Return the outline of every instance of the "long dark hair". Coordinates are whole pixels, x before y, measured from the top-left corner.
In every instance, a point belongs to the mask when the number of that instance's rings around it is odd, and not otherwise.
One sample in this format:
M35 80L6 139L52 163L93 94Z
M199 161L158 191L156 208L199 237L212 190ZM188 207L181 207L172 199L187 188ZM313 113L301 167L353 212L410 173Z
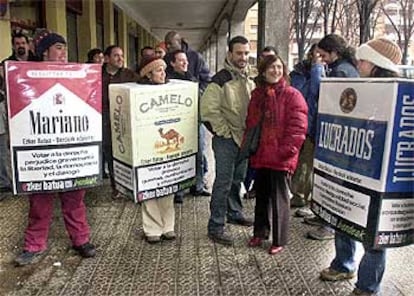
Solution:
M102 50L98 48L94 48L94 49L89 50L87 54L87 59L86 63L91 63L95 62L93 60L94 56L98 54L103 53L103 51Z
M372 70L371 69L370 77L382 78L389 77L400 77L399 73L382 68L375 65L374 66Z
M258 74L256 78L255 77L255 82L257 86L262 86L266 85L267 82L266 82L264 74L267 69L275 62L278 60L280 60L283 66L283 77L286 81L288 83L290 82L288 72L286 65L280 56L276 55L267 55L269 56L265 56L259 61L258 68Z
M355 50L354 48L349 46L344 38L336 34L328 34L318 42L317 47L329 53L334 52L336 52L339 57L346 60L350 63L356 67L357 63L355 55Z

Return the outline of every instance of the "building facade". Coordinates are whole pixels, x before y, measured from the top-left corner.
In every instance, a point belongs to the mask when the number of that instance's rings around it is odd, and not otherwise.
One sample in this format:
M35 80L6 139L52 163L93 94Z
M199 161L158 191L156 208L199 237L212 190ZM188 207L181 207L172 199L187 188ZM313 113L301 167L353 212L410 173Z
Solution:
M159 41L149 31L134 20L111 0L63 0L59 1L17 0L8 0L5 13L0 14L0 35L4 46L0 47L0 59L4 59L11 54L11 36L13 32L23 32L31 39L38 28L47 28L64 36L67 40L69 62L85 62L88 50L97 47L103 49L112 44L117 44L124 49L125 65L133 68L137 62L140 49L145 46L155 46Z
M405 41L399 42L395 25L401 33L404 20L404 11L402 10L398 0L382 0L384 11L380 5L372 14L372 22L376 24L373 33L374 38L383 37L393 40L399 44L403 48L401 43ZM251 61L254 65L256 61L258 35L257 37L258 21L258 4L255 4L249 11L246 17L245 24L245 34L251 43ZM315 5L308 21L309 30L312 30L311 37L307 39L305 48L309 48L312 43L316 43L324 37L324 23L322 17L318 14L319 8L316 1ZM345 23L338 23L337 32L346 38L352 46L358 46L359 39L358 32L358 28L341 28ZM298 44L296 41L295 36L292 31L291 38L289 45L289 55L288 64L290 68L298 62ZM411 34L407 55L407 64L414 65L414 39ZM347 18L352 18L349 22L355 25L358 20L358 16L356 6L353 11L340 12L347 14ZM342 10L347 9L347 1L341 2L342 7L338 7L338 10ZM410 20L414 19L414 5L411 12L412 16Z

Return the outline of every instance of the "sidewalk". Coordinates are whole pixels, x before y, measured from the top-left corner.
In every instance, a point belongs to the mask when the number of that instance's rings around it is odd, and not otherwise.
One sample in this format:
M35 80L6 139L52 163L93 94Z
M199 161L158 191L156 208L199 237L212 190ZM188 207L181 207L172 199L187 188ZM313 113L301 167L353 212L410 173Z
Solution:
M57 198L54 220L49 237L49 248L44 258L36 265L19 268L13 266L12 261L20 251L25 227L28 203L25 197L8 197L0 203L0 295L132 295L201 295L224 295L297 296L301 295L346 296L353 288L353 281L334 283L321 282L318 278L319 271L328 265L333 256L333 241L319 242L305 239L304 235L311 227L301 223L301 219L292 217L290 242L286 250L276 256L269 256L266 251L267 247L252 249L245 246L252 232L251 228L229 225L228 229L235 240L234 246L227 247L211 243L206 234L209 205L209 198L186 196L183 206L176 206L176 222L177 240L151 246L142 239L141 216L140 206L126 200L111 201L109 185L87 191L88 216L92 231L92 242L97 245L97 256L92 259L82 259L72 250L64 228ZM389 250L385 278L382 285L382 296L414 296L414 245L407 247ZM254 200L244 200L247 213L252 217Z

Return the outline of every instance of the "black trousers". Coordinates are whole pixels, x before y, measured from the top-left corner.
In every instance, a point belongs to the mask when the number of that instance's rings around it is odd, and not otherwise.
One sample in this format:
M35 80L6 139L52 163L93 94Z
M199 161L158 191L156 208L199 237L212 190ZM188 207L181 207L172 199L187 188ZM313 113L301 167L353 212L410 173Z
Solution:
M105 163L109 164L108 165L109 175L111 188L114 189L115 187L114 169L113 162L112 138L111 135L111 127L109 123L105 123L107 124L103 124L102 129L103 133L102 137L103 147L103 152L102 165L103 173L105 170Z
M265 238L269 236L270 230L272 230L273 243L272 244L276 246L285 246L288 241L288 237L290 210L290 202L289 189L290 176L287 172L281 171L277 171L270 169L258 169L256 172L256 178L255 182L256 194L255 219L254 224L254 237Z

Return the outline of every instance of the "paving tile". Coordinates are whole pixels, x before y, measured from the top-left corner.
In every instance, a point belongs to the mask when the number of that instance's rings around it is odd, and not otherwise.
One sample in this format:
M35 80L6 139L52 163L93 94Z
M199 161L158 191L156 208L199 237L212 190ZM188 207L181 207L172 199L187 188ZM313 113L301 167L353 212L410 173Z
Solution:
M82 260L71 248L62 220L58 199L55 204L54 217L50 232L48 250L38 264L20 268L13 267L12 260L19 253L27 220L28 201L26 197L8 197L0 203L0 295L14 296L31 295L51 296L58 295L104 295L199 296L249 295L256 296L297 296L301 295L336 296L347 296L353 288L355 280L333 283L321 281L318 276L321 269L328 266L334 255L333 241L318 242L306 239L306 234L312 227L302 223L300 218L291 218L289 246L279 255L271 256L266 253L271 241L258 248L247 248L247 242L252 234L252 227L229 225L225 229L234 240L233 246L224 246L211 242L207 236L207 225L209 214L209 198L186 196L182 205L175 205L177 240L151 245L143 240L141 208L129 200L113 201L110 197L110 189L107 184L100 188L88 190L86 201L93 242L97 247L96 258ZM382 296L414 296L414 246L388 250L387 267L382 286ZM247 216L253 216L254 200L243 200ZM360 247L357 256L363 255ZM60 267L54 266L58 262Z

